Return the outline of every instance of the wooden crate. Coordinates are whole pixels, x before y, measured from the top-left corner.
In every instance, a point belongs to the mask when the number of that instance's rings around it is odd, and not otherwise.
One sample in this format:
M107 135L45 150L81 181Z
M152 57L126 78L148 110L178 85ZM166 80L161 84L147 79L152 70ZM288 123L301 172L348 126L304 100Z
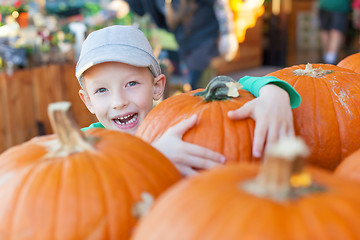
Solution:
M72 104L72 109L78 122L80 127L84 127L96 121L95 116L90 113L82 102L78 94L80 87L75 76L75 64L70 63L59 65L53 64L30 69L22 69L14 72L10 77L4 73L0 73L0 153L11 147L22 143L36 136L53 134L47 114L47 108L49 103L60 101L70 101Z

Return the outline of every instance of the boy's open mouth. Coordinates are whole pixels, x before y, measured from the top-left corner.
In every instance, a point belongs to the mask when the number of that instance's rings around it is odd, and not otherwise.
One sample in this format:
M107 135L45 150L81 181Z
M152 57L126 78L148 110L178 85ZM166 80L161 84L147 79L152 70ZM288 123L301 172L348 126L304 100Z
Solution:
M133 113L131 114L117 118L114 119L114 120L116 124L125 125L130 124L134 122L138 119L138 115L137 113Z

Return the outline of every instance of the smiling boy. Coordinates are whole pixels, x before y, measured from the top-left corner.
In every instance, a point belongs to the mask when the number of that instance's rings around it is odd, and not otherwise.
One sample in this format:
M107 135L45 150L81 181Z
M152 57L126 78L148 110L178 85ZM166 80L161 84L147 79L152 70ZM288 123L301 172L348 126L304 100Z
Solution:
M96 65L87 70L83 77L86 81L83 89L80 90L80 96L90 111L95 114L100 123L107 129L122 131L134 134L139 126L153 106L153 100L157 100L161 98L166 78L162 75L154 78L151 72L146 68L133 66L128 64L116 62L104 62Z
M166 80L165 75L161 73L159 64L145 35L137 27L115 25L92 32L84 41L76 69L76 76L79 81L81 88L79 92L80 97L90 112L95 114L99 121L82 130L94 127L104 127L108 129L126 132L134 134L153 106L153 101L161 99L165 86ZM255 95L259 97L248 103L238 110L229 112L229 117L233 119L240 119L248 117L254 118L256 123L253 147L254 155L260 157L265 142L270 143L276 140L283 135L294 135L292 115L290 103L295 107L300 104L300 97L291 86L280 80L272 77L256 78L247 77L242 80L242 84L246 87ZM183 134L196 124L196 115L182 121L165 132L153 145L169 159L178 169L185 176L197 173L193 168L208 169L221 165L226 161L224 156L209 149L182 141ZM281 85L286 91L279 87L273 84Z

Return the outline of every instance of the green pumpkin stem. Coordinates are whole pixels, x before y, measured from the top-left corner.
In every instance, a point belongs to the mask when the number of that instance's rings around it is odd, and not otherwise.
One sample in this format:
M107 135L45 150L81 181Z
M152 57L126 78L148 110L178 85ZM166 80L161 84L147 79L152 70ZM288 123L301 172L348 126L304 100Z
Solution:
M315 191L323 191L324 188L312 182L311 176L302 170L305 162L305 158L309 153L308 148L300 138L284 138L274 145L266 151L263 163L260 168L259 173L255 179L246 182L241 186L244 190L256 196L269 198L278 201L283 201L299 197Z
M308 63L307 63L305 67L305 69L297 69L293 71L294 75L296 76L300 75L302 76L306 76L318 78L322 77L326 75L335 72L331 70L325 70L320 67L321 68L313 68L312 64Z
M68 102L59 102L53 103L48 105L48 114L52 128L55 133L57 137L56 140L45 143L48 148L48 153L47 157L54 157L67 156L71 154L88 150L94 150L93 144L96 140L84 135L81 131L70 110L71 104Z
M203 97L206 102L222 100L225 100L239 96L238 90L242 88L241 84L230 77L226 76L218 76L214 78L213 78L206 87L203 91L195 93L194 96L199 96Z

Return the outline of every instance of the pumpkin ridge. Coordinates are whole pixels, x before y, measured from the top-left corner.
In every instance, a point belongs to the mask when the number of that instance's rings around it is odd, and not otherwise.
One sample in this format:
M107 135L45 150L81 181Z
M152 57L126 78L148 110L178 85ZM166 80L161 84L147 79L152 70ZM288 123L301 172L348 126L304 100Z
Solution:
M223 131L221 143L222 143L224 149L221 151L223 152L225 156L229 154L229 155L234 156L235 160L239 158L237 149L236 148L228 150L227 146L228 144L226 140L226 136L228 136L229 132L235 132L235 130L234 125L235 121L233 121L227 116L227 112L231 110L229 109L232 109L232 102L229 102L229 105L225 107L220 104L221 110L221 112L224 111L223 116L224 116L223 123ZM236 143L239 141L238 138L239 137L235 134L234 133L231 139L231 142ZM226 153L225 150L225 149L227 149ZM228 159L225 160L228 161Z
M211 121L215 124L217 120L218 121L224 122L224 114L220 111L224 111L223 110L219 101L215 101L214 104L213 109L215 109L215 111L212 111L210 112L211 116ZM218 150L214 149L217 152L222 152L224 151L226 147L223 140L224 140L224 133L223 128L218 128L217 131L217 133L213 134L217 139L220 135L222 137L221 141L219 141ZM210 135L207 139L208 142L210 142L212 138ZM213 125L212 123L211 125Z
M302 219L304 220L305 228L310 230L317 229L321 229L322 224L321 223L319 217L314 213L318 211L318 205L314 204L315 205L307 204L302 204L298 203L296 207L299 212L301 217L298 219ZM312 239L309 237L311 237L315 239L323 239L323 236L319 236L320 232L318 231L311 231L310 236L309 235L307 239Z
M222 106L222 104L219 104L221 110L219 111L224 114L223 115L224 119L222 121L224 125L222 129L223 129L223 133L221 135L223 139L220 142L223 144L221 152L223 152L225 156L226 155L227 155L230 150L230 152L235 151L233 152L235 159L239 159L239 152L236 148L228 150L225 153L225 149L228 149L226 143L228 144L226 140L226 136L230 136L228 134L229 131L235 132L236 130L235 126L233 125L236 124L236 123L237 120L232 120L227 116L227 112L228 112L230 108L230 104L233 105L231 100L228 100L232 103L229 103L229 107L227 106L225 112L225 106ZM240 134L233 134L231 140L231 141L235 143L239 142L239 135L242 135ZM229 156L232 156L232 154L229 154ZM228 159L225 160L228 161Z
M170 164L175 171L176 167L169 161L165 163L164 161L152 161L154 162L146 161L139 162L137 161L133 161L129 155L124 156L124 161L122 161L122 165L126 165L126 169L131 168L137 170L133 172L140 172L145 182L152 183L150 185L155 187L159 187L159 189L156 188L156 191L160 192L160 187L159 184L153 184L157 183L154 179L153 173L145 170L153 168L161 170L163 178L168 179L174 175L172 174L165 175L171 171L166 171L166 169L169 169ZM149 151L145 152L140 148L140 144L136 144L144 141L139 138L137 138L132 140L134 141L123 143L127 145L123 147L128 149L129 153L136 153L139 157L146 156L150 153ZM153 155L157 154L163 156L163 154L153 147L151 150L154 152ZM124 177L124 181L126 181L131 187L132 183L130 178ZM120 168L126 177L126 171L122 168ZM130 195L134 197L140 197L136 194ZM131 148L126 146L128 145L133 147ZM120 163L119 161L116 162ZM179 175L180 177L180 172Z
M24 192L33 182L34 181L29 181L32 177L33 179L35 170L36 170L41 166L37 166L32 164L33 165L28 166L29 170L26 171L26 176L22 177L21 184L17 191L17 196L18 197L12 198L16 200L13 204L13 208L11 212L15 214L11 214L11 219L9 223L8 229L11 229L10 232L12 234L15 232L13 228L16 226L17 221L16 216L18 215L17 213L20 209L21 204L18 203L22 201L20 200L25 201L25 199L21 196L25 194Z
M350 82L350 85L351 83L354 87L355 88L359 91L357 92L360 92L360 86L359 82L354 80L351 78L347 78L346 80ZM354 101L358 104L352 104L355 106L359 106L358 108L356 108L358 114L356 115L360 115L360 103L360 99L358 98L351 98L352 102L354 102ZM355 99L359 99L359 100L357 103L355 100ZM357 74L359 73L355 73L353 74ZM360 93L359 96L360 98Z
M330 98L331 96L332 103L331 101L333 111L335 112L336 119L337 120L338 120L338 116L336 111L335 111L336 109L335 102L337 101L334 101L334 95L337 95L335 94L334 93L329 85L329 81L325 81L323 80L322 82L326 87L328 91ZM341 137L340 130L340 128L338 122L336 121L337 128L335 129L339 130L336 132L338 132L337 136ZM321 104L317 104L314 106L318 106ZM340 148L341 150L341 145ZM317 112L316 110L315 112Z
M106 233L108 237L112 236L109 223L111 223L110 217L111 215L109 209L110 206L109 201L107 198L108 195L106 191L107 187L109 187L108 184L105 184L104 176L109 174L113 172L114 171L110 171L102 170L106 165L107 168L108 164L98 164L102 161L107 163L107 161L103 160L106 156L106 159L113 158L109 155L104 153L104 155L102 156L96 156L96 161L94 161L94 157L90 157L90 158L86 160L91 164L88 165L92 166L93 170L96 174L95 174L98 182L99 182L100 189L97 190L102 192L102 194L97 194L102 197L101 198L102 202L103 210L105 212L106 226ZM83 181L87 179L80 178L82 177L81 170L80 173L75 175L78 177L77 184L78 182L78 187L77 187L79 194L77 195L82 196L83 196L82 191L88 191L85 189L81 189L80 183L85 182ZM80 212L81 207L78 207L79 215L78 214L80 221L79 220L80 223L83 217L81 214L81 210ZM93 228L93 231L88 232L88 236L81 236L82 238L84 237L88 238L92 233L94 230ZM124 184L125 187L128 188L128 184ZM100 221L96 226L101 223ZM109 178L112 176L108 176ZM78 165L77 168L78 170Z
M315 122L312 123L313 129L312 135L315 139L315 141L313 142L319 143L319 131L320 131ZM316 108L318 107L317 100L317 92L314 90L314 95L312 100L314 108L313 109L313 116L317 116L317 112L318 112ZM311 80L310 81L313 89L317 89L316 88L315 85L315 81ZM318 155L318 153L315 154ZM298 78L300 78L299 76Z
M224 110L228 110L227 107L223 106L219 103L217 103L217 107L218 106L221 117L221 121L225 124L226 124L227 113L228 112ZM221 136L222 138L220 142L221 144L219 153L220 152L224 152L226 148L225 141L225 131L226 127L225 126L222 128L220 128L221 132L221 134L217 136ZM233 141L235 140L236 142L236 139L232 139Z
M172 178L173 174L167 174L170 172L166 170L169 168L164 162L157 161L153 161L155 162L149 162L149 166L149 168L153 168L161 170L162 174L163 172L162 176L166 176L166 179L171 178ZM137 152L140 155L146 156L148 153L149 152L145 152L140 149ZM147 174L148 178L148 182L150 182L155 183L152 175ZM143 165L146 166L147 167L148 165L142 164L142 165L136 164L137 168L142 167L140 168L144 169ZM157 152L158 154L163 156L163 154L156 149L154 148L153 150ZM176 169L172 162L168 161L167 164L173 166L174 169ZM137 162L131 161L129 162L134 163L136 163ZM158 186L158 184L156 184L152 186ZM132 151L136 152L134 148L134 150ZM181 175L179 172L179 176ZM143 175L145 174L143 173L142 173ZM176 181L175 179L174 181Z
M334 239L354 239L357 237L349 237L348 232L350 231L346 231L346 236L344 236L345 229L348 230L349 228L349 224L352 222L353 218L349 218L351 219L345 223L344 220L348 220L348 214L344 214L345 209L343 207L348 208L347 213L354 211L354 205L350 203L351 207L348 202L345 204L341 204L344 207L339 206L342 201L347 201L342 197L337 196L333 197L332 201L328 201L324 204L317 204L316 201L311 201L315 204L308 204L309 211L316 212L322 212L315 218L318 223L317 223L320 228L326 229L327 220L332 218L332 222L337 224L332 225L332 231L334 235ZM319 236L319 239L324 239L324 236ZM329 207L331 207L332 211L328 211ZM341 233L341 235L338 234Z
M293 83L292 87L293 86L295 88L299 81L300 77L301 76L297 77Z
M325 82L325 83L327 87L331 97L333 101L332 102L333 107L335 113L336 119L335 123L337 124L337 128L338 134L337 134L341 140L342 141L339 141L340 144L339 149L342 149L342 144L344 137L341 133L339 122L342 122L339 119L339 115L338 111L335 111L336 110L335 101L336 103L335 98L337 95L331 87L330 85L329 87L329 82ZM344 156L342 155L344 154L343 151L339 151L340 156L338 157L341 159L343 159ZM342 78L345 79L346 81L346 78Z
M147 164L141 163L143 164L138 164L137 162L133 161L132 162L130 157L126 157L125 160L126 158L125 164L130 168L136 169L136 171L140 172L140 173L144 179L144 183L146 181L151 183L152 186L156 186L159 185L154 183L156 183L153 179L152 175L151 175L145 171L141 171L145 168L148 168L152 167ZM144 156L148 154L146 151L146 153L140 150L141 151L136 151L136 149L131 149L131 152L138 152L139 155L144 155ZM125 176L124 180L129 184L127 185L131 186L132 183L130 178L126 178ZM132 193L131 195L133 198L140 197ZM155 169L155 167L159 167L160 163L158 166L153 166ZM154 164L153 162L150 164Z
M225 196L224 195L220 202L218 198L216 204L213 199L216 199L216 195L219 194L216 190L212 192L207 192L206 199L209 199L208 206L205 205L201 208L206 208L210 210L207 214L207 219L203 221L195 223L199 229L205 229L210 227L214 230L217 229L217 231L221 233L225 227L229 227L229 225L237 225L239 222L234 223L230 220L225 221L214 224L214 219L228 219L222 216L227 214L226 212L218 211L228 206L232 206L233 203L238 201L235 194ZM190 239L198 239L219 240L211 235L220 236L217 234L212 234L216 232L213 232L210 236L205 232L197 231ZM229 214L235 214L239 212L234 211ZM227 186L231 188L233 186ZM219 213L223 213L220 216ZM196 213L195 207L194 212ZM243 214L243 212L240 213Z
M180 96L179 99L178 97L180 105L178 102L173 102L173 105L179 104L177 105L182 106L180 110L176 112L174 111L172 111L173 115L177 116L175 117L174 117L172 121L169 122L168 127L171 127L175 125L181 121L183 119L191 117L194 113L193 112L188 106L184 106L184 99L181 100ZM204 103L200 102L195 102L195 104L193 105L195 109L200 109L202 110L198 113L197 114L198 117L202 114L204 110L202 104ZM189 97L190 95L188 94L185 96ZM189 99L190 101L193 99ZM168 116L167 112L166 115L167 116ZM184 136L186 134L185 132Z
M351 205L347 203L347 199L343 199L345 198L343 197L338 196L336 201L331 201L327 202L328 206L331 206L332 211L329 211L329 215L332 212L334 216L331 217L336 218L337 218L341 220L340 215L344 219L348 219L347 225L343 223L345 222L337 221L339 227L339 223L342 223L342 228L341 232L344 232L344 229L347 229L346 233L350 235L346 235L348 236L340 239L355 239L356 237L349 232L349 224L353 224L358 226L358 222L354 223L355 222L350 220L354 219L351 217L351 213L356 207L359 211L360 209L358 205L351 204Z
M60 173L59 172L60 179L58 183L58 187L56 193L56 197L55 195L56 202L55 204L56 208L54 212L54 218L53 218L56 223L59 223L60 221L58 219L60 215L60 200L63 193L65 174L64 168L65 169L66 169L64 165L66 164L66 161L61 161L59 165L58 165ZM58 234L61 230L59 227L59 224L54 224L54 228L53 232L54 234L53 239L56 239Z
M252 143L254 138L254 131L250 132L249 130L247 134L246 134L249 138L249 140L248 141ZM250 155L250 159L251 157L250 163L257 162L256 160L255 162L255 159L252 153L252 147L251 145ZM252 122L250 121L246 121L246 123L248 127L248 129L255 129L251 126L252 124ZM240 134L239 135L240 137Z
M189 110L185 108L183 108L185 115L187 115L191 116L196 113L198 119L204 114L206 106L202 106L203 104L203 102L197 102L193 105L193 109L199 109L198 112L191 110L191 109ZM194 143L195 142L194 139L197 139L199 134L201 134L201 130L200 132L198 128L193 128L189 130L193 131L193 134L185 134L187 133L186 131L183 137L183 141L185 139L185 135L187 140L186 141L190 143ZM177 119L177 122L182 119L185 119L181 116L183 115L179 115ZM201 121L197 120L199 122L195 124L199 124L200 122Z
M57 202L59 195L59 190L62 183L62 179L61 178L62 174L63 164L59 164L58 160L57 162L53 162L50 164L47 165L53 169L52 171L48 170L44 172L48 175L43 178L47 179L51 179L48 176L50 175L50 176L54 174L54 169L56 166L55 172L58 172L57 183L56 181L57 189L58 190L54 191L54 196L52 199L48 199L54 203L54 208L50 210L53 213L51 217L51 221L53 222L57 222L58 214L59 212L56 206L58 206ZM48 232L52 233L51 239L56 239L56 226L55 224L51 224L51 231ZM44 191L44 188L41 189L39 189ZM61 169L59 169L59 166L61 166Z

